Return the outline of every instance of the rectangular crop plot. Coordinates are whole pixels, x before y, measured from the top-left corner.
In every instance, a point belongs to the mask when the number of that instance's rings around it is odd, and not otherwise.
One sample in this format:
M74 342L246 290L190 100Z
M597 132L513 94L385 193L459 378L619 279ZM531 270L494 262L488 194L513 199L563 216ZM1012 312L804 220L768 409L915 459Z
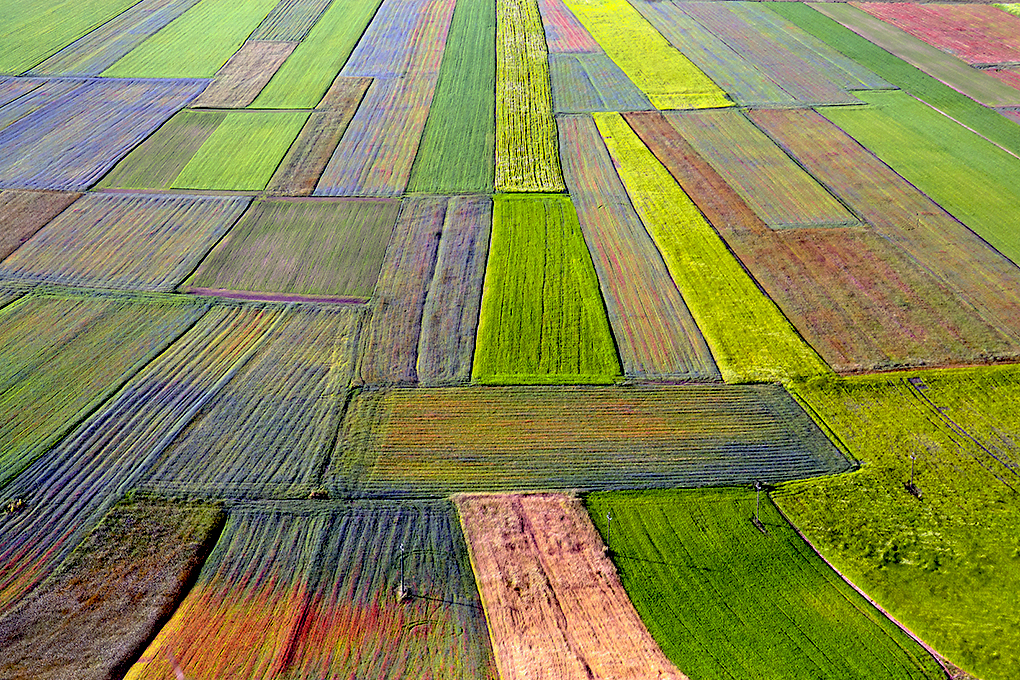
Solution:
M657 109L681 109L727 107L733 104L716 84L686 57L676 49L659 33L625 0L565 0L566 5L604 49L608 55L648 97Z
M567 197L528 195L522 196L497 196L494 200L492 239L486 271L473 372L475 381L506 384L541 383L611 383L620 373L620 366L596 277L572 202Z
M248 41L231 57L217 73L213 83L191 102L191 107L222 108L243 108L251 103L293 51L298 43L288 42Z
M766 495L757 507L755 492L742 489L715 489L711 490L596 493L585 499L592 519L609 542L611 554L630 599L667 657L692 678L725 677L750 677L779 680L792 677L838 678L859 677L894 679L946 677L934 658L834 572L789 525ZM751 522L757 515L765 528L763 532Z
M114 63L196 4L200 0L142 0L117 16L96 28L31 69L32 74L54 76L81 75L97 76Z
M266 17L279 0L201 0L185 13L106 69L101 75L114 78L211 78L242 45L253 31Z
M32 281L46 281L68 285L134 290L171 291L189 274L204 255L226 232L243 212L250 199L243 197L222 198L161 195L93 193L85 196L51 222L0 264L0 277Z
M831 370L805 342L771 299L764 294L688 196L619 114L599 114L594 116L638 214L658 246L671 275L704 335L726 382L767 381L826 374Z
M206 406L198 418L153 460L140 485L162 495L199 495L217 497L307 497L317 486L331 452L340 415L354 369L358 332L363 310L347 308L296 308L283 315L254 354Z
M263 21L252 33L248 40L257 41L267 41L298 42L302 41L334 0L282 0L269 13Z
M103 680L117 674L137 657L138 649L147 643L178 604L215 541L224 519L220 507L146 499L115 506L42 587L0 620L0 644L5 649L0 671L6 678L33 678L45 680L73 677L85 680Z
M604 550L604 546L579 500L560 494L529 495L459 496L456 501L489 624L500 676L504 680L552 676L564 680L593 680L652 677L686 680L685 676L666 659L637 614Z
M0 259L5 258L12 253L47 223L75 201L82 194L62 192L39 192L4 190L0 192Z
M310 115L307 111L235 111L229 113L209 136L171 184L171 188L199 190L226 190L257 191L265 189L270 179Z
M363 391L354 397L342 429L331 482L339 493L373 496L405 495L410 496L444 495L456 492L501 492L546 489L578 489L585 490L740 484L759 479L770 483L845 471L850 465L793 399L778 385L728 386L693 385L660 387L478 387Z
M190 292L270 299L314 299L338 301L363 301L371 297L396 218L400 203L390 200L277 199L256 201L225 239L220 241L185 285Z
M88 188L130 151L202 90L204 83L196 81L116 80L105 79L81 81L81 86L56 96L37 109L0 129L0 188L54 189L74 191Z
M623 111L650 110L654 108L643 93L636 87L617 65L603 53L590 54L551 54L550 59L550 73L555 113L575 113L597 111Z
M495 666L465 544L451 503L340 504L307 502L238 506L232 510L223 533L187 598L125 676L130 680L173 677L168 656L173 653L187 677L379 678L440 677L455 680L497 680Z
M674 282L657 248L631 204L596 125L590 116L564 116L559 119L561 152L564 159L564 171L571 198L576 208L581 228L590 250L625 376L646 379L687 379L717 381L721 378L704 338Z

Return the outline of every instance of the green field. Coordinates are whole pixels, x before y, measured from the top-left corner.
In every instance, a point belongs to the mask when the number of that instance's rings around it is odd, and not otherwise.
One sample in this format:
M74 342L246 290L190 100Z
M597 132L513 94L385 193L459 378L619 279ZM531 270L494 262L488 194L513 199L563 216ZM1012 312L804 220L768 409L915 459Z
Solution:
M714 489L703 491L663 491L594 493L585 498L591 517L605 540L634 606L667 656L690 678L818 678L931 678L944 677L936 661L840 578L798 535L765 496L757 512L755 491L743 489ZM751 522L758 511L765 533Z
M527 195L519 196L495 196L492 235L485 281L472 379L484 383L612 383L622 372L592 262L584 241L573 205L567 197L551 195Z

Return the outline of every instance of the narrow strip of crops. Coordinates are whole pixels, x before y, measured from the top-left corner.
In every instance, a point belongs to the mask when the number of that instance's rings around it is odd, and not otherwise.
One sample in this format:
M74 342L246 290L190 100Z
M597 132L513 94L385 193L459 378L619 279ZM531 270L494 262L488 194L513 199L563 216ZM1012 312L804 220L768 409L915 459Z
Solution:
M434 271L424 304L415 371L421 385L459 384L470 381L483 286L492 222L492 200L487 197L458 197L449 199L442 229Z
M503 492L544 489L601 490L635 488L663 488L745 484L757 479L769 483L846 471L850 465L797 403L778 385L699 385L647 386L627 387L467 387L367 390L355 395L345 417L331 471L330 488L340 496L442 496L457 492Z
M665 118L679 133L715 170L757 214L767 226L773 229L860 225L859 220L779 147L737 110L719 110L715 111L664 114Z
M999 251L1016 263L1020 263L1020 213L1015 208L1020 202L1020 188L1015 180L1020 174L1020 159L991 144L918 100L898 92L874 92L861 94L872 106L865 109L843 110L835 108L822 110L822 114L856 139L912 184L921 190Z
M282 0L273 9L256 29L252 33L248 40L261 41L292 41L299 42L305 39L316 23L334 0Z
M7 5L0 20L0 74L21 74L84 35L130 8L138 0L59 0L55 2L44 0L27 0Z
M205 83L194 81L120 81L107 79L89 81L81 87L63 95L0 130L0 188L40 188L64 190L82 190L92 185L132 149L200 92Z
M985 321L1009 339L1009 346L1003 350L1002 340L990 334L974 346L971 356L976 360L985 361L1014 355L1020 335L1020 270L1010 261L875 157L841 129L815 112L775 112L755 111L749 113L752 120L780 144L884 238L904 251L929 275L951 290L960 301L977 310Z
M855 103L859 101L845 89L851 85L860 87L861 83L851 79L845 71L838 69L802 44L788 38L783 30L759 19L753 7L745 9L744 4L718 5L700 2L682 2L678 6L738 53L753 63L759 69L802 104Z
M436 74L428 74L374 80L320 177L313 195L326 196L361 196L394 197L402 195L407 188L415 158L427 120L436 84Z
M722 379L708 348L656 247L630 202L595 123L589 116L566 116L559 119L564 173L595 268L625 375L629 377L710 380Z
M187 282L186 289L201 293L246 292L295 299L303 297L355 301L368 299L372 294L400 205L392 200L262 200L254 203L228 235L220 241Z
M811 7L837 21L866 40L898 57L984 106L1020 106L1020 93L973 68L964 61L927 44L894 26L890 25L851 5L842 3L837 7L830 7L825 3L812 3Z
M855 7L899 28L917 38L974 66L980 67L1020 62L1020 17L1004 16L1002 12L990 5L968 6L881 3L854 3Z
M841 53L868 68L887 81L937 108L995 143L1020 155L1020 128L998 113L985 107L843 26L804 3L768 2L762 5L830 45Z
M24 77L19 78L7 77L0 77L0 106L5 108L8 104L46 84L50 84L44 79Z
M173 672L169 658L172 654L188 677L368 677L384 679L418 676L474 680L496 680L495 667L465 545L450 503L338 504L307 503L257 504L233 509L223 534L189 596L127 675L130 680L166 677Z
M213 83L189 105L193 107L220 108L242 108L251 104L259 93L298 45L294 42L248 41L232 56L217 73Z
M435 93L411 175L408 191L447 194L492 192L494 179L495 94L496 60L495 40L496 30L496 0L481 0L457 4L447 38Z
M945 674L935 659L846 583L812 549L783 518L766 495L758 505L755 492L742 489L598 493L585 498L592 519L606 540L628 596L669 659L693 677L820 678L945 678ZM752 523L758 518L764 530Z
M562 0L539 0L538 5L544 29L548 51L553 54L560 53L599 53L603 52L602 48L567 8Z
M200 0L196 5L102 72L105 77L170 78L211 78L267 16L279 0Z
M237 498L306 497L319 486L320 478L327 465L344 402L353 375L362 310L349 308L297 308L283 316L251 359L204 408L201 415L152 462L140 485L163 495L196 495Z
M1016 16L1020 16L1020 3L995 3L994 6Z
M314 108L343 67L380 5L381 0L333 0L321 17L254 102L252 106L256 108Z
M521 196L497 196L494 200L492 239L486 272L472 377L475 381L500 384L555 383L612 383L620 373L619 361L592 262L571 200L562 196L525 195Z
M659 33L625 0L565 0L566 5L605 50L608 55L648 97L652 104L659 109L710 108L732 106L724 91Z
M47 281L59 284L131 290L172 291L191 271L208 250L219 240L242 213L250 200L246 197L225 198L154 195L93 193L80 198L72 208L62 213L0 264L0 277L34 281Z
M672 276L703 333L726 382L769 381L824 374L831 370L804 341L771 299L762 292L670 174L656 159L619 114L595 114L596 120L636 209L659 248Z
M621 111L650 110L654 108L643 93L632 83L618 66L603 53L589 54L551 54L550 59L550 75L555 113L576 113L598 111Z
M579 500L559 494L513 496L460 496L456 501L489 624L500 677L505 680L552 676L564 680L592 680L654 677L662 679L683 680L687 679L664 655L639 618L604 550L604 546Z
M1002 595L1020 589L1020 573L1015 568L1020 530L1020 460L1015 447L1020 425L1011 403L1020 379L1015 366L1006 366L887 374L842 380L822 386L796 385L796 393L864 465L857 474L783 486L775 496L779 505L830 562L906 626L954 664L976 677L1005 680L1020 673L1020 616Z
M3 487L52 446L82 419L112 395L120 386L196 321L203 310L195 306L137 301L113 296L55 295L27 296L0 311L0 346L4 347L0 383L0 483Z
M19 508L0 517L0 607L6 608L29 592L74 548L145 470L148 459L168 444L245 361L277 318L272 310L250 306L245 308L223 307L212 309L83 423L3 489L1 501Z
M115 675L135 659L139 648L146 644L184 596L183 591L207 555L223 522L222 511L217 506L144 499L116 505L44 584L0 619L0 643L5 651L0 670L6 678L45 680L70 677L86 680L98 680ZM74 606L69 603L89 603L85 606Z
M384 0L340 73L346 76L365 76L379 78L413 77L427 74L436 75L440 69L445 44L454 12L455 0Z
M365 384L411 384L417 381L416 364L424 307L435 267L440 238L443 230L449 199L437 197L405 198L385 255L371 304L372 310L360 351L359 380Z
M80 75L97 76L144 41L173 21L196 4L199 0L142 0L117 16L99 26L30 70L32 74L55 76Z
M311 112L305 124L269 182L266 191L269 195L290 196L310 196L371 84L371 78L350 78L339 76L319 104L320 108Z
M1020 89L1020 69L1013 67L1011 68L997 68L984 70L984 72L1001 81L1006 83L1015 88ZM1019 113L1016 111L1003 110L1002 113L1006 115Z
M234 111L229 113L209 136L171 184L171 188L201 190L235 190L258 191L264 189L310 115L308 111Z
M6 190L0 192L0 259L7 257L28 240L41 228L81 196L81 194L64 192L35 192Z

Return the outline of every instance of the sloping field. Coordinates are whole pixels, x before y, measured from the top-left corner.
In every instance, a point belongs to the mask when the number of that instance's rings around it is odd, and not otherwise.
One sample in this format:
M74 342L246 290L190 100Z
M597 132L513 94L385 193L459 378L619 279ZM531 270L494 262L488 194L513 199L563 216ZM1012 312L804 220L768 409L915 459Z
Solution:
M518 196L498 196L494 199L493 226L472 376L476 382L503 384L554 383L611 383L621 371L593 266L571 200L561 196L524 195Z
M195 81L90 80L81 82L81 87L59 94L28 114L23 113L0 130L0 188L52 189L74 191L88 188L133 148L201 91L205 84Z
M608 55L648 97L657 109L679 109L724 107L733 105L723 91L660 34L625 0L565 0L566 5L604 49Z
M1012 399L1020 377L1013 366L872 375L818 386L797 385L796 394L864 466L853 475L784 486L776 496L777 503L820 550L824 556L881 605L944 656L977 677L1004 680L1018 675L1020 654L1016 611L1002 593L1017 592L1018 512L1020 485L1020 459L1016 447L1018 423Z
M570 116L559 119L565 177L597 275L624 373L627 377L708 380L722 379L704 339L673 281L661 255L632 206L594 121L589 116Z
M664 656L633 608L580 501L563 494L508 496L459 496L456 501L487 617L500 676L504 680L543 677L584 680L657 677L661 680L687 679Z
M1002 12L990 5L899 4L879 2L875 3L854 3L855 7L889 23L939 49L960 58L972 66L983 67L1002 64L1020 63L1020 17L1003 16Z
M790 378L826 374L831 370L803 340L772 300L764 295L681 188L619 114L595 114L596 121L637 211L659 248L672 276L703 333L726 382L778 381Z
M162 495L196 495L216 497L274 497L305 498L318 486L333 446L338 422L354 370L361 310L349 308L297 308L284 314L255 353L205 406L192 423L151 461L140 485ZM252 451L260 452L253 460Z
M32 281L45 281L67 285L169 292L176 288L207 252L226 232L243 212L249 201L246 197L223 198L162 195L93 193L82 197L48 224L0 264L0 277Z
M497 192L562 192L564 188L556 139L556 129L549 78L548 55L537 0L497 0L496 67L495 188Z
M269 298L282 299L318 299L338 301L364 301L372 295L400 204L393 200L325 199L277 199L255 201L238 223L202 262L183 287L190 292Z
M295 42L248 41L229 59L217 73L213 83L191 102L191 107L208 108L243 108L251 103L297 46Z
M356 504L306 503L258 504L233 508L222 535L189 595L125 677L131 679L167 677L173 672L168 658L173 654L188 677L278 677L299 678L348 677L396 678L409 677L495 680L496 675L478 595L474 585L464 542L450 503Z
M82 194L63 192L39 192L4 190L0 192L0 258L6 258L53 218L79 198Z
M274 7L260 24L252 33L249 39L253 41L300 42L306 37L312 28L331 4L333 0L283 0Z
M117 390L121 385L196 321L204 310L194 305L162 301L133 300L112 295L41 294L24 297L16 304L5 306L0 314L0 344L3 348L0 375L0 421L0 487L7 484Z
M945 678L944 672L927 652L847 584L802 540L766 496L757 507L755 492L742 489L715 489L711 490L595 493L584 500L601 535L608 536L610 553L632 602L665 654L693 678L872 678ZM757 516L764 528L763 532L751 521Z
M485 387L375 391L364 390L354 397L342 428L331 483L339 495L444 495L455 492L521 491L531 489L612 489L739 484L758 479L769 482L846 471L850 465L784 390L776 385L734 386L689 386L657 387Z
M99 680L122 674L177 605L215 541L223 522L222 511L217 506L168 502L152 498L117 504L43 585L0 619L0 642L5 650L0 669L5 678L31 680L72 677Z
M211 78L242 45L255 28L259 26L279 0L201 0L180 17L153 35L101 73L104 77L116 78Z
M550 76L555 113L574 113L598 111L619 111L652 110L653 106L616 64L603 53L589 54L550 54Z

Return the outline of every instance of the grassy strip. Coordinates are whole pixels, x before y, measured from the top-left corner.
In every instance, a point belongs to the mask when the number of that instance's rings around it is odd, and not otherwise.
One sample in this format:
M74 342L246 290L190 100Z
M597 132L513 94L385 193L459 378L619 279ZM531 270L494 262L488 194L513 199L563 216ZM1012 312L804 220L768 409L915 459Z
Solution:
M199 0L142 0L122 13L61 50L48 59L31 69L30 74L47 75L98 75L140 44L170 23L196 4Z
M368 677L388 680L413 676L449 678L453 680L495 680L497 676L485 624L462 533L451 503L337 504L317 502L242 505L232 512L222 535L191 592L126 676L130 680L165 678L174 674L167 656L174 653L187 677L255 677L334 678Z
M267 200L255 202L225 239L220 241L185 286L210 290L245 291L295 296L347 297L365 299L371 296L397 214L398 202L386 200Z
M766 495L758 508L754 492L741 489L715 489L702 491L670 491L598 493L585 498L592 519L607 541L622 581L643 620L668 657L692 677L815 678L944 678L944 673L934 658L850 587L788 525ZM751 522L757 515L766 531L762 532Z
M77 193L48 192L0 191L0 259L5 259L46 224L81 196Z
M128 290L171 291L185 278L213 244L222 237L244 210L250 200L245 197L221 198L159 195L92 193L78 200L73 208L62 213L0 265L3 276L24 280Z
M305 39L312 28L321 17L333 0L282 0L267 16L259 26L252 33L249 40L260 41L270 41L299 42Z
M247 41L226 63L217 73L214 82L189 104L193 107L224 108L243 108L251 103L297 46L297 43Z
M550 75L555 113L579 113L597 111L629 111L650 110L654 108L645 96L629 79L618 66L603 53L589 54L551 54L550 59Z
M257 191L265 188L280 162L308 119L309 111L243 111L230 112L186 165L171 184L171 188L206 190L240 190Z
M724 91L665 39L625 0L566 0L565 4L606 51L608 55L648 97L652 104L660 109L710 108L732 106Z
M922 191L1011 260L1020 264L1020 213L1015 208L1020 202L1020 190L1015 179L1020 175L1020 159L978 137L972 132L919 101L899 92L861 94L872 106L866 109L822 109L822 114L860 142L911 183Z
M590 116L564 116L559 119L565 176L595 268L625 375L646 379L660 378L717 381L721 378L704 338L691 315L655 245L631 204L596 125Z
M279 0L201 0L197 4L172 23L151 37L103 72L105 77L182 78L211 78L248 37Z
M772 300L765 296L670 174L656 159L619 114L600 114L595 118L634 205L660 250L672 276L706 339L726 382L773 381L827 374L831 370L800 337Z
M381 0L334 0L304 39L252 104L254 108L278 109L315 107L341 70L380 5Z
M893 374L847 379L824 385L797 385L796 393L864 465L854 475L783 486L775 500L830 561L887 610L956 665L981 678L1000 680L1016 677L1020 669L1020 617L1002 594L1019 591L1020 575L1015 566L1020 552L1020 476L1014 442L1020 429L1011 401L1020 377L1013 366ZM918 495L910 492L911 478Z
M154 458L139 485L160 494L239 498L308 497L318 486L333 446L336 429L354 370L359 326L363 310L349 307L300 307L282 317L281 322L269 332L264 343L180 436ZM254 460L251 451L261 452Z
M496 0L481 1L457 4L448 34L438 81L421 142L413 167L407 191L444 194L469 193L489 193L493 191L494 173L496 52L494 47L496 31Z
M133 302L115 297L90 296L29 295L16 304L4 307L0 346L4 346L0 386L0 487L4 486L53 445L85 415L98 406L146 363L163 350L198 317L201 310L190 306Z
M1007 12L1015 15L1020 17L1020 3L1003 3L1001 4L994 4L994 6Z
M435 268L424 305L417 356L416 371L419 383L423 385L457 384L470 382L470 378L492 221L492 201L488 196L450 198L443 224Z
M556 125L553 114L548 67L548 57L537 0L497 0L496 72L495 189L500 192L560 192L564 190L556 139Z
M737 110L719 110L715 111L665 114L666 119L741 197L771 229L835 226L852 226L861 224L843 205L771 140Z
M36 678L43 680L72 677L88 680L99 680L117 675L137 657L138 648L143 647L184 596L183 592L207 555L224 520L221 509L211 504L187 504L144 499L120 504L110 511L45 584L0 621L0 641L5 651L0 670L8 678Z
M6 5L0 20L0 74L21 74L95 28L114 18L135 4L138 0L60 0L53 2L42 0L29 0Z
M658 386L470 387L365 390L354 396L344 421L332 470L336 493L375 496L444 496L456 492L502 492L547 489L613 490L747 484L758 478L769 483L846 471L850 465L784 389L776 385L701 385Z
M619 361L599 290L598 281L571 201L564 196L497 196L494 201L492 240L486 273L472 379L487 383L611 383L620 373Z
M113 168L96 186L102 188L167 189L195 154L226 117L226 112L191 111L186 109L176 114Z

